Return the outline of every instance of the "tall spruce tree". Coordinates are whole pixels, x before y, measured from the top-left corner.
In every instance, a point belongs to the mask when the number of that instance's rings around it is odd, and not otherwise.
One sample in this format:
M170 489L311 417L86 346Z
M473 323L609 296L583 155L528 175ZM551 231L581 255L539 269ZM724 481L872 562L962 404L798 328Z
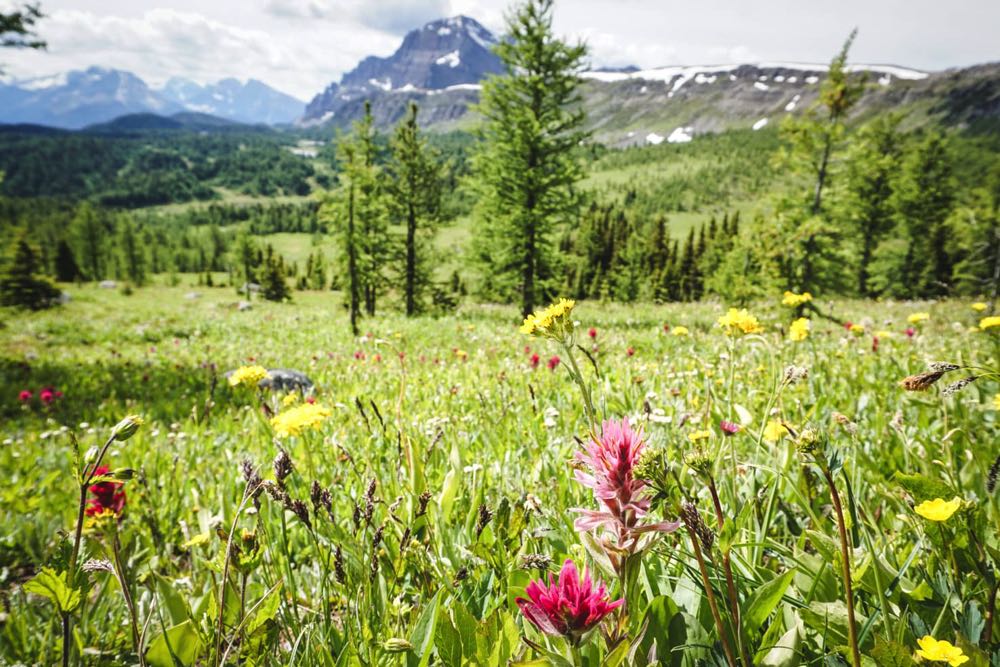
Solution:
M56 304L60 293L50 279L42 275L42 265L38 251L29 243L26 232L21 231L14 240L13 254L7 267L0 276L0 305L28 308L34 310L46 308Z
M587 48L581 44L569 44L554 37L552 26L552 0L526 0L507 17L507 39L495 47L506 73L486 80L478 109L484 118L472 164L480 197L476 212L478 227L477 251L489 283L483 291L491 297L519 300L522 313L527 314L549 295L553 276L552 237L557 224L569 219L578 202L572 186L582 177L582 169L573 152L588 135L581 129L584 117L580 102L578 73L583 66Z
M440 214L441 192L441 172L437 155L421 136L417 122L418 106L411 102L407 117L398 125L391 141L391 160L388 166L388 190L390 207L395 221L402 223L405 229L405 241L403 257L403 276L405 311L408 316L413 316L423 309L424 295L430 283L430 240Z
M833 160L845 134L847 115L864 91L864 78L851 78L846 67L848 54L856 34L855 29L831 62L827 76L821 85L819 98L816 104L800 117L788 116L780 128L785 145L779 155L793 170L810 177L811 184L804 197L789 197L780 202L775 222L788 242L780 257L762 259L775 262L780 266L788 288L815 291L822 285L843 279L839 254L841 250L840 227L830 220L824 207L824 196L829 187Z
M846 204L848 223L854 229L859 247L857 282L857 293L863 297L875 296L870 284L871 266L876 248L893 227L895 219L892 205L894 186L901 156L903 143L898 130L900 118L894 114L876 120L860 130L849 154L847 173Z

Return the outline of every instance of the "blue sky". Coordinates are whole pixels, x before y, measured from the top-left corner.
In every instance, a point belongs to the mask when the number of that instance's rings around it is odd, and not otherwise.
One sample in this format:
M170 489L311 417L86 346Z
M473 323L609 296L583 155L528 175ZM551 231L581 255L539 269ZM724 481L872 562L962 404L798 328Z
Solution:
M389 55L398 45L403 33L429 20L462 13L474 17L496 31L502 29L505 1L497 0L41 0L47 15L39 31L50 44L47 53L0 52L8 75L23 78L96 65L129 69L156 85L175 75L206 82L230 76L260 79L305 101L367 55ZM785 60L826 63L853 26L860 28L852 62L894 64L929 70L1000 60L1000 44L995 33L1000 23L1000 0L842 0L836 1L788 0L556 0L555 25L559 34L587 40L595 66L635 64L641 67ZM0 0L0 6L12 6L12 0Z

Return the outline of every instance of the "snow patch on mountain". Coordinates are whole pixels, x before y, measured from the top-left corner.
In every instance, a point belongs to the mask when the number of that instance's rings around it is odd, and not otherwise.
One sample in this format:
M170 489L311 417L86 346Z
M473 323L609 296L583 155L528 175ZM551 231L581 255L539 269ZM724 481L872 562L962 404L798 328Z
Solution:
M461 61L458 50L454 50L436 59L435 63L438 65L447 65L453 68L458 67Z
M768 118L762 118L752 124L752 130L755 131L759 130L765 127L768 123Z
M693 137L693 127L676 127L667 138L668 143L686 143L692 141Z

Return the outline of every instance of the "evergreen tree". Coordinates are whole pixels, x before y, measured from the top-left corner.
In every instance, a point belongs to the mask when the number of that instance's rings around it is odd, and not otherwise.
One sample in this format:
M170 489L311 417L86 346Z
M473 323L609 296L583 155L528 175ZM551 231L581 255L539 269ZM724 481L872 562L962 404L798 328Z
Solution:
M781 266L787 286L794 289L816 291L820 287L843 279L840 236L840 230L829 218L824 208L824 195L829 186L834 155L845 135L847 114L863 93L865 82L851 79L846 68L848 53L857 31L853 31L841 49L832 61L827 76L821 86L818 103L801 117L788 116L780 128L786 145L778 156L794 170L810 177L812 185L805 197L788 197L781 201L774 222L787 241L780 257L760 259L766 262L774 262Z
M950 287L953 260L949 248L950 229L947 223L955 202L955 186L947 141L940 132L930 131L904 159L896 195L897 215L908 245L902 269L904 296L943 295Z
M77 263L72 249L68 242L64 239L60 239L57 244L55 262L56 279L61 282L72 282L83 276Z
M256 280L255 270L260 264L259 250L250 234L244 231L240 233L236 243L234 251L235 255L235 262L240 270L240 276L244 282L245 297L249 302L252 292L250 286Z
M26 232L21 232L14 242L12 259L0 278L0 305L22 307L34 310L46 308L56 304L61 293L51 280L41 274L42 268L38 252L28 241Z
M125 272L128 279L134 286L142 286L145 282L146 275L145 270L146 263L143 249L139 245L131 221L126 220L121 226L120 245Z
M78 208L71 224L82 250L83 266L88 278L94 282L105 278L105 240L109 231L107 223L103 215L88 202L84 202Z
M870 284L871 265L875 250L886 235L892 230L895 218L892 203L894 185L901 155L902 139L898 133L899 117L892 115L881 118L866 126L859 132L848 159L846 203L848 220L855 232L860 245L858 262L857 287L858 294L864 297L875 296Z
M280 302L292 300L286 281L286 267L281 256L274 252L269 244L266 249L264 262L261 274L261 295L266 299L271 301Z
M410 103L408 116L397 128L391 142L392 159L388 168L390 204L394 218L406 226L403 274L405 313L413 317L422 307L423 295L430 282L429 258L430 250L430 237L440 212L441 188L441 175L436 154L420 135L417 123L418 105Z
M571 45L557 39L552 32L552 0L527 0L508 17L505 40L495 47L506 73L486 80L477 110L485 117L473 163L480 199L475 213L479 221L478 255L490 280L484 291L494 297L519 299L523 314L532 312L537 304L548 297L553 274L552 235L557 223L568 220L577 202L572 187L583 175L574 151L587 135L581 128L584 116L580 103L578 71L583 67L586 48L581 44Z

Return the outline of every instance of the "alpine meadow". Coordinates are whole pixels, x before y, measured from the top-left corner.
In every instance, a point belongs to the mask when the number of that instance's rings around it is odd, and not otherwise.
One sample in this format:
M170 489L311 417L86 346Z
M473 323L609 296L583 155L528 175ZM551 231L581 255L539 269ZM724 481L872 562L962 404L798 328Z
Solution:
M877 3L840 0L821 14L773 0L621 3L568 0L220 2L217 7L153 0L119 3L51 1L0 6L0 468L0 666L179 667L839 667L1000 667L1000 60L988 61L1000 12L986 0L952 12L915 0L904 21Z

